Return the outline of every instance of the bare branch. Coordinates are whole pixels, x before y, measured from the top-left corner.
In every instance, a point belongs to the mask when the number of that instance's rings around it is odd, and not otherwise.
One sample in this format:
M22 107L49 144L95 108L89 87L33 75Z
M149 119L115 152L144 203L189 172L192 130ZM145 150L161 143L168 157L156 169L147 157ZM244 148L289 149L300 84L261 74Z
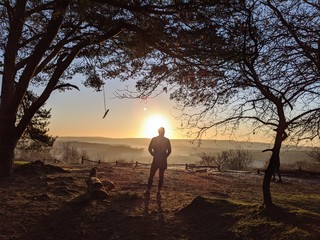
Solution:
M53 90L57 90L65 88L74 88L78 90L79 91L80 91L79 87L76 87L78 86L71 84L67 83L65 84L61 84L56 86Z

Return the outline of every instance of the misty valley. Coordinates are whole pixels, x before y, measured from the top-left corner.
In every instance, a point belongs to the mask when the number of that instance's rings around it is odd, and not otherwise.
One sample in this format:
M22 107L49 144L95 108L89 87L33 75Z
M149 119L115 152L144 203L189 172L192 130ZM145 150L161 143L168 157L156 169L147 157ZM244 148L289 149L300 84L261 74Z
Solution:
M80 163L81 158L84 154L86 158L96 161L107 162L128 162L151 163L152 159L147 149L150 139L144 138L114 138L92 137L58 137L51 153L52 157L65 162L67 158L62 154L65 154L63 148L67 147L79 153L77 159L71 159L75 163ZM188 140L176 139L171 140L172 148L172 153L168 160L169 164L196 164L201 160L199 154L204 153L215 156L224 151L238 148L250 151L253 157L253 161L252 168L263 168L270 157L270 152L261 152L271 147L268 143L248 142L242 142L223 140L202 140L200 146L193 144ZM311 147L284 146L281 153L281 164L300 165L307 161L311 161L310 157L305 153L311 150Z

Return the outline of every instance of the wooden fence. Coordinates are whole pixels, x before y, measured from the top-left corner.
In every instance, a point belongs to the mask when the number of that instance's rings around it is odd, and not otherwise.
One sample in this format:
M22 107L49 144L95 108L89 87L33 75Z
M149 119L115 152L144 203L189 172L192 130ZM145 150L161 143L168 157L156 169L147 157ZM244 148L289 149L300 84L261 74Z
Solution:
M204 165L188 164L170 164L169 162L168 167L177 167L184 168L187 170L193 170L198 169L195 171L202 171L199 169L218 169L216 170L220 171L220 166L208 166ZM151 165L151 163L141 163L137 161L134 163L121 162L115 161L117 162L114 162L116 166L131 167L136 167L141 166L150 167Z
M220 172L220 166L208 166L204 165L188 164L174 164L168 163L168 167L172 167L185 168L186 170L190 170L201 171L201 169L212 169L212 168L216 169ZM137 161L135 162L126 162L116 161L114 162L105 162L108 163L115 164L116 166L123 167L136 167L140 166L149 167L151 166L151 163L142 163ZM81 159L81 164L83 164L86 162L97 164L99 164L104 163L100 160L92 160L82 156ZM51 162L57 164L65 164L66 162L56 159L43 159L43 163L47 162ZM72 164L79 164L79 162L77 163L69 163Z
M82 156L81 159L81 164L84 164L85 161L89 162L94 163L100 164L102 162L99 160L97 161L88 159Z

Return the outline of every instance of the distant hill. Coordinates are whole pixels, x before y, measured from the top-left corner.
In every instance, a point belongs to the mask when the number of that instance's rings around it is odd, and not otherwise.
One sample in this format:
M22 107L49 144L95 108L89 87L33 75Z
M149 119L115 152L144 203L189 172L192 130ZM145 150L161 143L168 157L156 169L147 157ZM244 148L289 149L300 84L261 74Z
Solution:
M151 158L147 150L150 140L146 138L116 138L94 137L60 137L56 140L56 144L68 142L80 149L86 151L91 157L98 158L103 161L114 161L118 160L135 161L147 163L151 163ZM171 142L173 151L169 159L170 163L181 163L181 164L198 162L200 159L199 154L203 152L217 156L221 151L225 151L231 149L240 148L248 150L253 154L255 162L254 165L257 167L263 167L264 162L268 160L270 156L270 152L262 153L263 149L271 148L271 145L267 143L231 141L225 140L202 140L200 146L192 145L189 140L181 139L173 139ZM311 148L306 147L284 146L281 153L281 159L282 163L291 163L308 160L308 157L305 151Z

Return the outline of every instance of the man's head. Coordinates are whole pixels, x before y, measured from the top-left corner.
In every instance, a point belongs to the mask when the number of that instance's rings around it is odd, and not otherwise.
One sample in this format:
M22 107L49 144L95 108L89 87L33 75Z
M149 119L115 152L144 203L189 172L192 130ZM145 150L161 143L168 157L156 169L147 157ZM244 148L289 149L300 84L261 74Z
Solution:
M165 129L162 127L161 126L158 130L158 132L160 136L164 136L165 132Z

